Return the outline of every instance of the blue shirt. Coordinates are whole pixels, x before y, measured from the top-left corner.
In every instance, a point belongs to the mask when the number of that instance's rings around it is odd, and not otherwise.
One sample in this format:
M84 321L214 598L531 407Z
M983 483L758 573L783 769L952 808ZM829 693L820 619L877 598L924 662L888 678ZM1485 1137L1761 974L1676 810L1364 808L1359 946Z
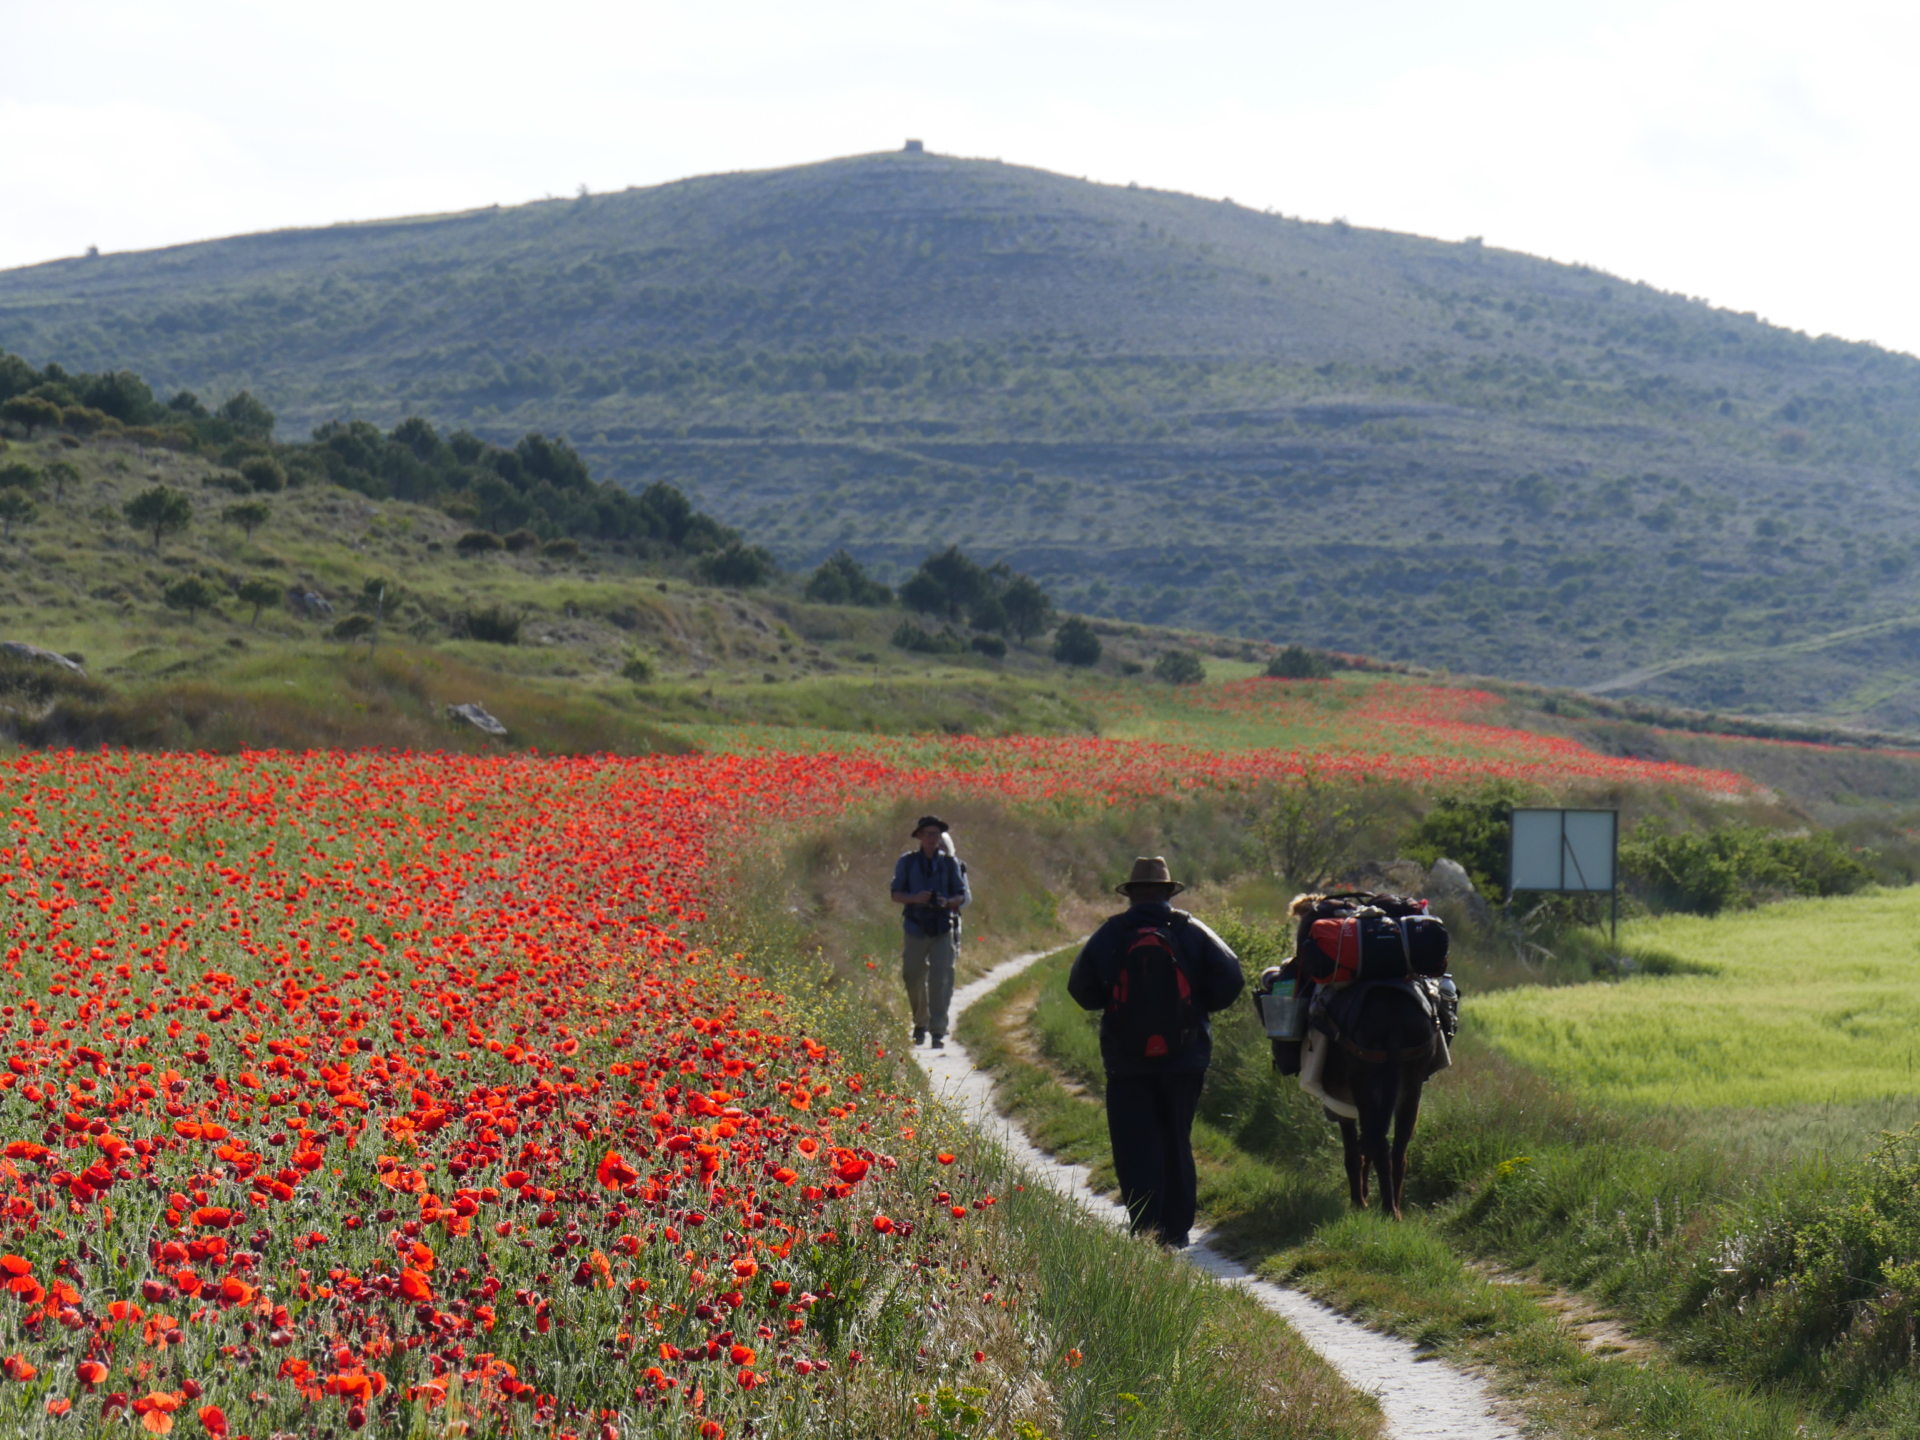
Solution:
M956 858L941 851L929 857L917 847L899 857L896 863L890 893L915 894L928 890L934 897L934 903L957 896L965 903L971 898L965 871ZM934 929L922 926L914 917L920 906L903 906L903 926L907 934L920 936L948 933L949 927Z

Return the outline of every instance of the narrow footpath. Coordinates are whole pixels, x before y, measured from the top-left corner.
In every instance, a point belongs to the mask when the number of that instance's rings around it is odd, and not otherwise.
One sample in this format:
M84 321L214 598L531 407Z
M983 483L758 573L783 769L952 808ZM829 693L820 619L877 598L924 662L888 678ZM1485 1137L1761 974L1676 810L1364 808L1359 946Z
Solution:
M1195 1227L1193 1242L1181 1256L1224 1283L1240 1286L1285 1320L1353 1387L1378 1397L1391 1440L1521 1440L1521 1433L1498 1416L1490 1394L1479 1380L1422 1354L1409 1342L1367 1329L1303 1293L1260 1279L1209 1245L1205 1228ZM935 1095L955 1106L969 1123L998 1139L1039 1180L1080 1204L1090 1215L1123 1228L1128 1217L1120 1205L1092 1188L1087 1168L1058 1161L1036 1148L1016 1123L995 1109L991 1076L975 1068L965 1049L950 1035L943 1051L916 1046L913 1055L930 1077ZM954 993L952 1021L1006 980L1026 969L1052 950L1016 956Z

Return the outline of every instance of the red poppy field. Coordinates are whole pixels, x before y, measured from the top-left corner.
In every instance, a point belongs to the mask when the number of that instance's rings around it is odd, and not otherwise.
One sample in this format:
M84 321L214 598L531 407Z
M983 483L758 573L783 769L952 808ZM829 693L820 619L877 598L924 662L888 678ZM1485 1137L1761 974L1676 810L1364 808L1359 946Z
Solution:
M858 1387L876 1356L974 1344L928 1298L981 1287L969 1244L997 1201L944 1150L885 1046L839 1051L808 1026L816 1004L779 995L742 960L702 948L704 884L742 845L861 803L957 792L1103 805L1179 789L1254 786L1297 773L1307 752L1132 741L951 740L636 760L384 755L27 755L0 766L0 1025L8 1051L1 1077L0 1420L12 1434L137 1425L149 1434L274 1435L341 1429L450 1433L784 1435ZM1744 789L1740 777L1604 759L1540 737L1376 709L1321 764L1438 785L1495 774ZM1024 1314L1019 1286L988 1278L983 1299L1037 1372L1078 1362ZM1257 705L1261 689L1230 687L1195 704Z

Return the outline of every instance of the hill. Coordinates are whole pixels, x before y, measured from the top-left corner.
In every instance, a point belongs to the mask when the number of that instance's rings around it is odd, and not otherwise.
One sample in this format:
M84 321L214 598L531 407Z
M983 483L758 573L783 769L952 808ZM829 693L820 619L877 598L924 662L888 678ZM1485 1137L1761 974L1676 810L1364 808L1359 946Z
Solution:
M1073 609L1705 706L1898 728L1919 724L1920 361L1865 346L1808 337L1595 272L1494 249L1287 219L1233 205L934 155L888 154L465 214L244 237L137 255L91 257L0 274L0 347L77 367L138 369L159 387L258 394L292 431L348 415L391 427L412 413L501 442L530 429L567 436L599 471L635 488L666 480L797 567L842 546L892 576L952 540L1035 575Z

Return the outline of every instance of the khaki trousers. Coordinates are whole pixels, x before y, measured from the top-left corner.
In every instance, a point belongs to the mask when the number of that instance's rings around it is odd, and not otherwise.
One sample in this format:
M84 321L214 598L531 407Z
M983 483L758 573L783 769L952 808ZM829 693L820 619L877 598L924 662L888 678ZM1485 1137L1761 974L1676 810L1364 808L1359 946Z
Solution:
M956 946L953 931L934 936L907 934L903 937L902 978L908 994L915 1027L928 1030L931 1034L944 1036L948 1031L950 1005L955 983Z

